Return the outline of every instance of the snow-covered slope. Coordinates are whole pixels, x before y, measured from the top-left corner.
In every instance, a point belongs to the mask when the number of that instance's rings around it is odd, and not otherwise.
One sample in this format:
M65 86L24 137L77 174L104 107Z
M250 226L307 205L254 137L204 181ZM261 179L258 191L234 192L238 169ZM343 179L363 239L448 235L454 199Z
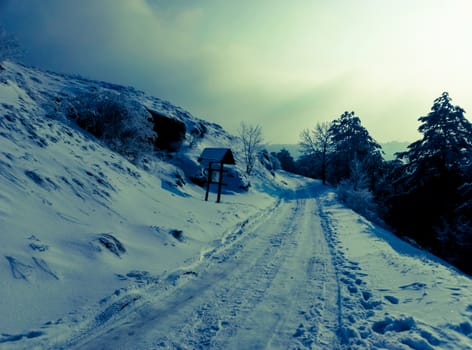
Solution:
M436 257L403 241L390 232L373 224L364 218L349 210L338 202L334 193L328 192L319 198L323 209L320 213L326 229L326 233L334 248L334 261L337 266L340 280L344 285L342 296L344 334L360 344L358 348L403 349L472 349L472 282L470 278Z
M208 202L204 202L204 190L185 179L204 147L232 147L239 167L242 158L235 138L216 125L208 123L169 103L130 88L51 73L6 62L0 68L0 261L0 349L96 349L204 348L397 349L472 349L472 280L446 264L397 238L387 231L372 224L339 203L333 190L313 181L281 172L273 176L260 165L248 191L226 193L218 205L212 193ZM194 145L184 144L180 151L165 159L151 158L144 169L137 167L65 119L55 116L57 103L89 89L113 89L156 111L184 122L188 131L202 124L208 132Z
M2 243L0 247L0 277L2 284L0 303L0 333L13 333L63 316L65 310L73 310L82 305L95 302L100 298L132 282L144 282L164 272L175 268L199 255L199 251L221 236L226 229L240 220L240 215L250 215L260 208L251 203L256 197L241 195L229 204L216 205L213 193L208 202L203 202L204 190L188 182L185 186L176 186L174 174L184 171L174 165L156 159L143 171L80 130L72 123L47 116L57 98L88 90L94 87L118 89L145 104L172 117L179 118L187 124L204 123L208 131L206 137L193 149L188 148L173 157L184 164L195 162L203 147L210 146L228 147L235 143L233 138L216 125L193 118L190 114L164 101L147 96L132 89L44 72L10 63L3 63L0 78L0 226ZM123 251L110 252L104 245L118 245L123 244ZM268 195L260 194L258 198L268 198ZM173 238L181 233L182 239Z

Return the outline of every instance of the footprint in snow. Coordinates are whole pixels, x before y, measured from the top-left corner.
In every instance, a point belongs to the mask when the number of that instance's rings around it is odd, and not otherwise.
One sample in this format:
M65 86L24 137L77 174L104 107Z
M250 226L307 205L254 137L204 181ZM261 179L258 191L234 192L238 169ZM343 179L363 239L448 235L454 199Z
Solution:
M14 278L17 279L22 279L27 281L29 276L30 276L33 268L32 266L25 264L21 262L15 258L10 256L5 256L5 257L9 263L11 272Z
M399 299L393 296L389 295L385 295L384 298L390 302L392 304L397 304L399 303Z
M415 282L407 285L401 286L398 288L405 290L421 290L428 286L424 283L419 282Z
M48 275L52 277L57 280L59 280L59 278L51 269L45 260L40 258L32 257L33 260L37 267L42 271Z
M11 334L0 334L0 343L15 342L20 340L24 338L32 339L43 335L44 333L45 332L37 331L32 331L27 333L21 334L9 335Z

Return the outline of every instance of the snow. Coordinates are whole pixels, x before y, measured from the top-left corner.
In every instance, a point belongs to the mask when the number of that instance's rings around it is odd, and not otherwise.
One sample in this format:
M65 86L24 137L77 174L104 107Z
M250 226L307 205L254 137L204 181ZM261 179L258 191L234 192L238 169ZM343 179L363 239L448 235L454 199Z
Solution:
M370 345L382 348L385 342L393 349L398 343L409 345L405 348L424 349L436 348L447 349L471 349L472 293L470 277L459 272L438 258L400 239L384 228L374 225L364 218L352 212L336 201L335 193L329 193L321 199L325 206L324 215L330 227L330 235L335 239L336 251L340 252L338 266L342 266L346 287L345 294L360 299L361 304L369 303L374 306L367 322L361 315L356 315L347 322L347 326L357 329L365 329L371 325L376 334L372 334ZM383 339L385 335L396 341L389 344ZM377 335L382 335L377 342Z
M280 171L273 176L259 165L248 192L225 191L221 203L215 203L216 195L211 193L209 202L204 201L204 190L188 181L182 186L176 185L175 174L188 171L205 147L231 147L239 165L242 158L234 138L216 125L197 119L180 108L132 89L55 74L5 62L0 73L0 226L2 241L0 248L0 349L7 349L304 349L472 349L472 280L437 258L396 237L386 229L372 223L341 204L333 189L318 182ZM203 122L209 131L197 147L184 147L171 163L154 158L146 171L135 166L66 120L48 117L54 109L55 97L62 99L93 87L117 89L146 105L185 122L188 127Z
M0 96L2 96L2 102L12 104L17 104L20 97L19 90L15 83L10 82L6 82L8 83L4 85L0 85Z

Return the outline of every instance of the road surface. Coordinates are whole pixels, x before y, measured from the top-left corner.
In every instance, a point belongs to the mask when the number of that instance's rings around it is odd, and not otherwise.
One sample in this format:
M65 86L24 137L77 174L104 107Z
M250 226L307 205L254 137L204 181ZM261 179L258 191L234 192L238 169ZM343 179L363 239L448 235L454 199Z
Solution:
M218 247L206 253L199 264L168 277L166 283L173 279L172 288L149 288L145 299L126 309L123 315L103 324L72 341L67 347L79 349L310 349L335 349L339 346L338 331L341 317L339 283L333 262L333 257L322 227L316 196L322 185L312 184L288 193L271 208L249 222L244 222Z

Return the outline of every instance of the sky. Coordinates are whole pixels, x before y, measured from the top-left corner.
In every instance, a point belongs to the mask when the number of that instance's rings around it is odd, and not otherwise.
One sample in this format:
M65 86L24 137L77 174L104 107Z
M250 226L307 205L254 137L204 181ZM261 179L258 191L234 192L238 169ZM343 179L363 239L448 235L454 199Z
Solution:
M436 0L334 0L330 1L306 0L244 0L234 1L208 0L80 0L0 0L0 24L17 36L25 52L23 61L28 64L57 72L79 74L85 77L132 86L184 108L197 117L218 123L230 132L236 133L242 121L261 126L266 143L298 143L302 129L313 129L317 123L333 121L345 111L354 111L373 138L379 142L398 141L412 142L420 138L418 118L429 113L435 99L445 91L449 92L453 104L461 106L467 112L472 110L472 90L467 86L472 79L470 60L472 52L472 25L469 18L472 11L472 3L467 0L451 0L447 2Z

